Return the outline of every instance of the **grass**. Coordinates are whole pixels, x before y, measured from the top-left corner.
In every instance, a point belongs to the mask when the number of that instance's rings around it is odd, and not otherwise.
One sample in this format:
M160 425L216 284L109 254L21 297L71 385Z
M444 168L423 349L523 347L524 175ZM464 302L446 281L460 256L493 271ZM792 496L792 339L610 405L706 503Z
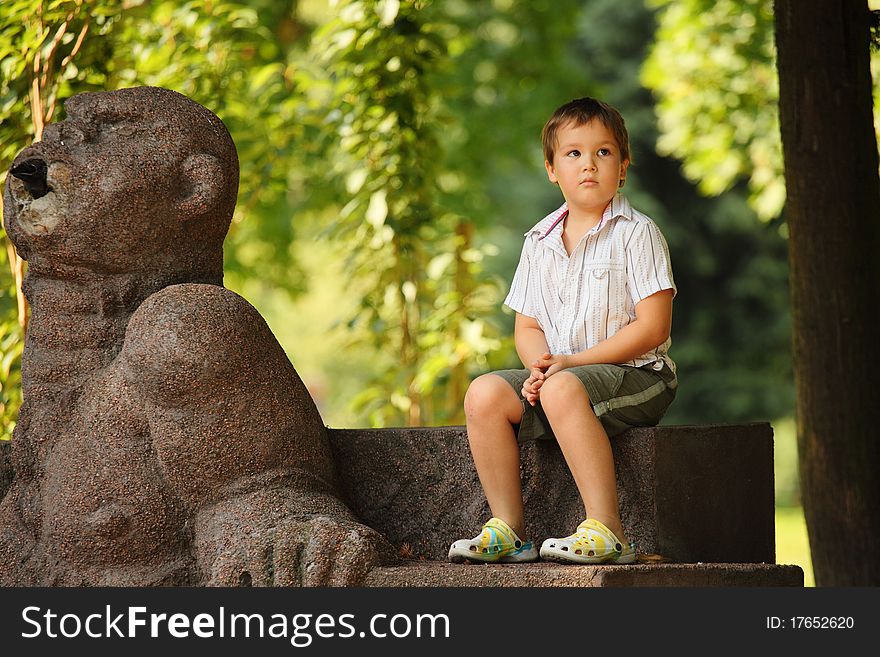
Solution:
M802 507L777 507L775 515L776 525L776 560L777 564L796 565L800 566L804 572L804 587L815 587L805 521Z
M806 527L802 508L800 504L800 489L798 473L798 459L795 419L788 417L773 422L774 440L775 499L777 504L775 517L776 521L776 563L781 564L792 564L800 566L804 572L804 585L808 587L815 586Z

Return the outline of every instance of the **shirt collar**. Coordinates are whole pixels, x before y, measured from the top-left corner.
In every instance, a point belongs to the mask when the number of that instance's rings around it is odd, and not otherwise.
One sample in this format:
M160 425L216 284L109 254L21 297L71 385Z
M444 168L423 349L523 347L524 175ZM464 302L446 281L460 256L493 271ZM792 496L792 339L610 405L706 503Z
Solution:
M632 208L627 198L618 191L606 208L600 221L590 232L598 232L612 219L617 217L632 218ZM550 234L555 228L561 224L568 212L567 203L563 203L559 208L549 214L524 234L527 236L534 233L538 233L538 239L542 240Z

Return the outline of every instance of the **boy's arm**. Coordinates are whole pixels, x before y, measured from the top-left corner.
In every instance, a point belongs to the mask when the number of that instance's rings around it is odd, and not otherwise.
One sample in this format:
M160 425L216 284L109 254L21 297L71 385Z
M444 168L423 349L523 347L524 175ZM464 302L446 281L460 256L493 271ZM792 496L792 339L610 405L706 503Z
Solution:
M544 370L545 366L538 366L534 365L543 354L547 353L549 348L547 344L546 337L535 318L517 313L515 323L515 342L518 354L526 368L530 370L530 375L524 383L521 391L522 395L532 406L536 405L538 398L538 392L541 384L545 378Z
M648 296L635 305L636 319L609 338L584 351L571 355L551 355L546 351L527 366L546 368L546 377L563 369L582 365L604 363L625 363L663 344L669 337L671 328L673 289L665 289Z
M524 366L528 369L535 367L534 363L544 354L549 351L546 337L535 318L517 312L515 319L515 330L514 334L516 350Z

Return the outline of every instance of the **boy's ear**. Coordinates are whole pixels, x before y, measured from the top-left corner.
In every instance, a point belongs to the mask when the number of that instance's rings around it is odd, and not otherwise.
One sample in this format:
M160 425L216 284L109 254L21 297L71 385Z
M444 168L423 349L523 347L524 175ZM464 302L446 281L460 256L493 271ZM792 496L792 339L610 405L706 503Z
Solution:
M558 184L558 179L555 172L553 165L547 160L545 160L544 165L547 172L549 181L554 184Z
M629 160L623 160L620 167L619 180L619 187L622 187L625 182L626 178L626 174L629 164Z

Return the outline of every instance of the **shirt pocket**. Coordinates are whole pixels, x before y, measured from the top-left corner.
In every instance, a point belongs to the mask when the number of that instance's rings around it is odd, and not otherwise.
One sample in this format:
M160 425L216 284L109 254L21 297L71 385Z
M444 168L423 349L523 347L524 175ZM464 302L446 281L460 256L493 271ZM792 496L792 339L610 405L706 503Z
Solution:
M612 260L594 260L585 263L585 270L590 278L597 280L601 280L609 277L614 278L623 274L625 269L624 263Z
M601 312L604 320L609 310L614 314L622 308L625 290L626 278L625 264L614 260L594 260L585 264L584 271L584 283L588 307L583 310L589 314Z

